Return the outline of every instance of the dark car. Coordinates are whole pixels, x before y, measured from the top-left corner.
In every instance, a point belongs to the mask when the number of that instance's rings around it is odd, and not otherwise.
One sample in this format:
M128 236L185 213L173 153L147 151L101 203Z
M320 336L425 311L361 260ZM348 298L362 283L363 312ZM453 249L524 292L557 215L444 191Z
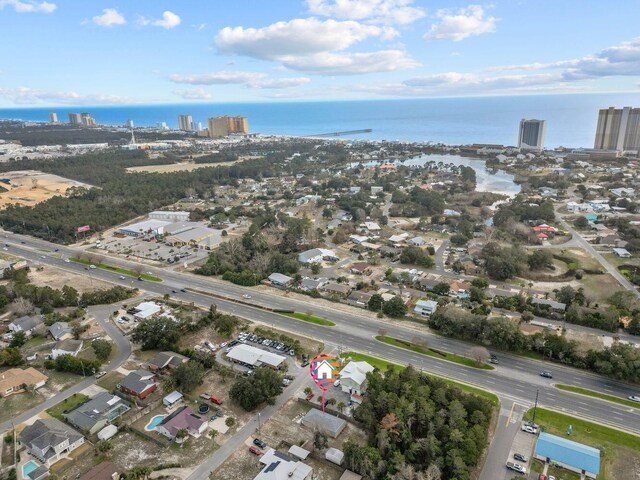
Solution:
M143 278L142 277L138 277L137 280L139 281L143 281Z
M526 455L519 453L514 453L514 455L513 456L515 460L521 461L526 463L527 461L528 463L528 458Z
M545 378L552 379L553 377L553 376L550 372L546 371L544 371L540 373L540 376Z
M267 444L263 441L260 439L256 438L253 440L253 444L262 449L265 449L267 446Z
M176 290L172 290L172 293L177 293L177 291Z
M186 289L183 288L179 290L181 291L179 292L186 293Z

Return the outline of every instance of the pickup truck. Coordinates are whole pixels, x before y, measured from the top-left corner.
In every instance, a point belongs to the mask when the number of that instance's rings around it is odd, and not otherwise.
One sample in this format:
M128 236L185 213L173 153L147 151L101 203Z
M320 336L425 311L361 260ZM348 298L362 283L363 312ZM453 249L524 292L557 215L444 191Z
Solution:
M522 474L526 474L527 473L526 468L519 464L510 462L507 462L506 465L507 469L515 471Z
M219 397L212 395L208 393L202 393L204 394L200 394L200 398L202 398L212 402L217 405L221 405L223 404L223 400Z

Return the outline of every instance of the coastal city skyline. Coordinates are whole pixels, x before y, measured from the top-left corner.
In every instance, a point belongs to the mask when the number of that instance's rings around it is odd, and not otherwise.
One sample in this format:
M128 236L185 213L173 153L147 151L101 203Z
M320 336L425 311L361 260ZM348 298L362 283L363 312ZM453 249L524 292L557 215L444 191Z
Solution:
M0 108L23 106L158 104L188 102L255 102L575 93L637 92L640 50L634 18L640 7L627 1L624 8L611 9L604 3L595 3L584 9L577 0L553 4L554 15L547 15L552 2L495 2L486 5L467 2L408 0L289 0L266 4L244 0L218 8L195 0L183 2L103 2L99 4L79 4L66 0L0 0L0 28L8 38L21 38L17 49L7 44L0 48Z

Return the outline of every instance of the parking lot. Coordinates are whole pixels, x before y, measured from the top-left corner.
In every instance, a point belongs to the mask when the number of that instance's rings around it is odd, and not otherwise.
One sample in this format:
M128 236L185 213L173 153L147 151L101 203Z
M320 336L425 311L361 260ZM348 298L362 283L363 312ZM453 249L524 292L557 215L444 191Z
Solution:
M96 253L102 250L121 255L126 258L136 257L168 264L181 263L192 263L207 257L209 252L205 250L187 246L180 247L167 245L154 239L145 239L142 237L132 237L131 236L110 236L103 240L90 250Z
M523 466L526 470L527 474L530 474L531 470L531 461L534 451L537 436L535 434L529 433L521 429L519 429L514 438L507 462L511 462ZM508 472L507 478L511 478L514 474L513 470ZM529 478L533 478L530 475Z

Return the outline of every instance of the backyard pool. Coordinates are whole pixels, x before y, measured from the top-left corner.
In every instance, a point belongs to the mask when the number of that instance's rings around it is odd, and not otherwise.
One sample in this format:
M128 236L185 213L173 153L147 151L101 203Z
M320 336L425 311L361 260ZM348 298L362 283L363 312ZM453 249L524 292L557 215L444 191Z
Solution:
M34 461L30 460L22 466L22 477L24 478L28 478L28 475L34 471L38 468L38 464Z
M145 430L150 431L154 430L166 417L166 415L157 415L152 418L150 422L146 425Z

